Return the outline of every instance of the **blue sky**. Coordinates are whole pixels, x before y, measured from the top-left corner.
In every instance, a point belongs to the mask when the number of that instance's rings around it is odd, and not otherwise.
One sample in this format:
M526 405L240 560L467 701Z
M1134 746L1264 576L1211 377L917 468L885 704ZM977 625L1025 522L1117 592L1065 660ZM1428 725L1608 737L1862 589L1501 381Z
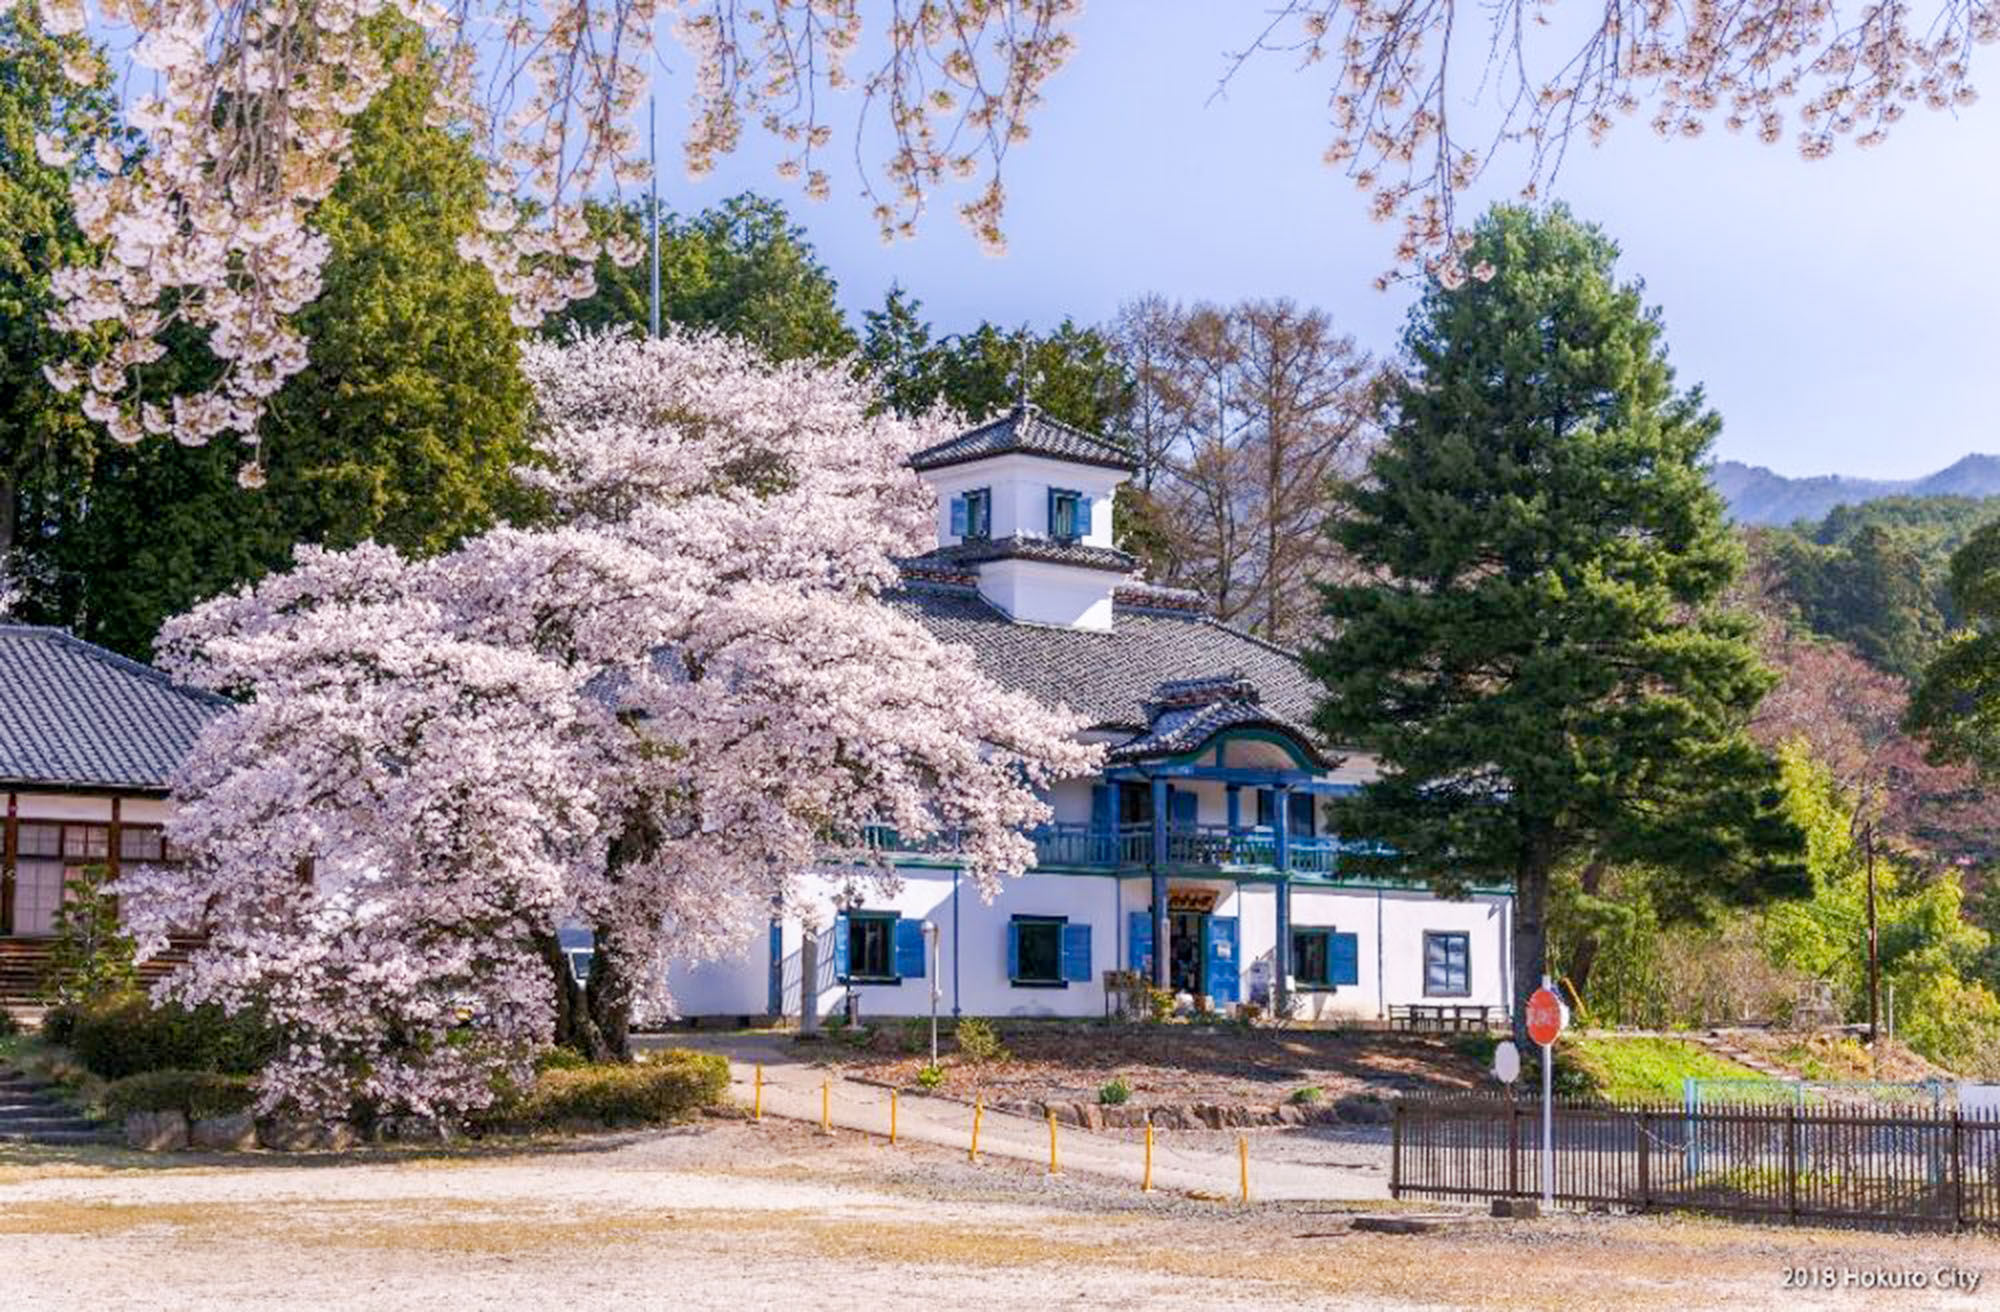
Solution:
M1726 422L1717 453L1787 472L1915 477L1971 451L2000 451L1991 397L2000 378L2000 271L1991 255L2000 225L2000 110L1988 99L1955 117L1916 112L1879 148L1806 164L1789 145L1766 147L1716 131L1696 142L1657 142L1640 121L1623 123L1603 148L1573 150L1554 192L1620 241L1625 273L1642 277L1666 319L1670 352L1684 382L1701 382ZM884 247L857 193L846 132L835 138L834 198L814 205L773 175L771 152L755 137L699 185L683 178L677 146L686 97L685 60L670 42L659 81L663 203L692 210L748 187L784 198L808 230L856 316L900 281L947 332L990 318L1007 324L1106 319L1122 301L1151 290L1186 300L1286 295L1325 307L1371 351L1390 352L1409 301L1408 291L1375 292L1370 280L1389 263L1393 230L1370 223L1351 184L1324 164L1323 72L1296 73L1281 56L1252 64L1221 99L1211 100L1226 51L1249 39L1261 8L1174 0L1097 0L1085 8L1073 62L1050 83L1033 138L1010 155L1010 250L1001 258L984 255L942 197L917 239Z

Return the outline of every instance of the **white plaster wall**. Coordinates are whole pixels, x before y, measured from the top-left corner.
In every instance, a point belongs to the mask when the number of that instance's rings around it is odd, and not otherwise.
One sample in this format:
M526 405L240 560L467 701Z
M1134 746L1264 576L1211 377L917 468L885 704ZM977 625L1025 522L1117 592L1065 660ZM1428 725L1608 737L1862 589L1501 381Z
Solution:
M16 795L17 815L24 820L60 820L108 823L111 817L111 803L109 797L91 797L21 793ZM121 807L121 816L137 823L153 823L132 813L133 803L127 801Z
M1322 927L1358 934L1358 985L1298 993L1300 1014L1304 1019L1384 1018L1390 1005L1436 1003L1506 1007L1507 997L1509 899L1500 895L1479 895L1464 901L1447 901L1417 890L1327 889L1293 887L1292 920L1295 927ZM1425 975L1423 934L1427 931L1462 932L1469 934L1469 996L1428 998L1424 992Z
M870 893L861 909L892 911L910 919L930 919L940 927L941 1015L1097 1017L1106 1013L1103 972L1127 967L1129 916L1150 911L1149 879L1029 874L1010 881L989 904L969 881L961 881L955 927L949 870L910 868L897 894ZM1293 885L1293 925L1336 929L1357 934L1359 984L1300 994L1299 1014L1304 1020L1381 1019L1390 1004L1437 1002L1506 1007L1508 898L1490 894L1452 903L1418 891L1300 887ZM767 1014L768 928L759 925L738 951L725 959L669 971L669 986L682 1016L754 1016ZM1060 916L1092 926L1093 978L1061 988L1015 987L1006 975L1006 925L1015 914ZM1174 879L1172 889L1210 888L1219 895L1212 913L1238 918L1243 1001L1269 989L1275 968L1276 892L1271 884ZM1423 933L1431 929L1469 934L1470 997L1428 999L1424 994ZM824 1016L842 1008L847 989L834 978L831 929L840 880L814 879L805 895L821 936L816 979L807 993ZM928 1015L931 982L926 978L854 986L864 1017ZM796 911L783 920L784 1015L799 1015L801 927Z
M1114 546L1113 524L1115 489L1127 476L1116 470L1018 454L993 457L922 474L938 495L938 542L949 546L961 540L951 533L950 506L953 495L985 487L993 492L991 536L1047 537L1047 493L1051 487L1080 492L1093 500L1091 532L1080 540L1092 546Z
M1105 631L1113 627L1115 590L1122 576L1111 571L1023 559L1001 559L978 565L980 595L1017 621Z

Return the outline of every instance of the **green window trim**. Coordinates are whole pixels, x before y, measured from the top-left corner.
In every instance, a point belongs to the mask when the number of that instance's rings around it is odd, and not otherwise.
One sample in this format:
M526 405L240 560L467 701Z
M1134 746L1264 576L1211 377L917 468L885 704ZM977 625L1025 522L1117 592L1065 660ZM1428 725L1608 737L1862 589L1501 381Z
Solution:
M901 976L896 973L894 947L895 925L902 918L893 912L849 911L846 915L849 943L847 955L848 970L840 977L844 983L900 983ZM875 970L876 961L868 958L879 958L880 966Z
M1292 977L1296 990L1311 992L1333 990L1330 972L1330 928L1293 928L1290 960Z
M1016 988L1067 989L1069 982L1063 977L1062 936L1067 917L1036 915L1014 915L1009 920L1010 945L1008 966L1009 984ZM1031 974L1027 972L1044 963L1047 969Z
M965 540L977 541L988 540L991 536L991 491L986 487L965 492L966 528L963 536Z

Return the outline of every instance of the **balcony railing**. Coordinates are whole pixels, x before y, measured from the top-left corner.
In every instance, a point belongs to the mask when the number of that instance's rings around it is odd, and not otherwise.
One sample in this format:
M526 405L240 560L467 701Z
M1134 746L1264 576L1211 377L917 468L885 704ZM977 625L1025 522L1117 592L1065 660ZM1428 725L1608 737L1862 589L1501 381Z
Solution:
M1151 865L1154 835L1151 824L1129 824L1112 831L1082 822L1052 822L1032 830L1039 866L1096 869L1145 869ZM1166 867L1173 870L1243 871L1273 873L1279 870L1276 834L1270 828L1201 824L1170 826L1166 832ZM1338 873L1341 852L1369 850L1372 845L1324 836L1290 836L1287 845L1286 873L1330 877ZM906 839L888 826L870 826L863 832L863 845L868 851L896 855L949 857L958 847L955 835L941 834L921 841Z

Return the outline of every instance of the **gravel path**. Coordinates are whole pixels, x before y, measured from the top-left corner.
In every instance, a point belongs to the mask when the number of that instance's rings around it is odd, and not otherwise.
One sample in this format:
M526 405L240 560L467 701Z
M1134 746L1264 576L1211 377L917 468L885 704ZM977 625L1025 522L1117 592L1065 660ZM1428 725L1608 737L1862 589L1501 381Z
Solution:
M1800 1231L1656 1218L1571 1217L1535 1224L1482 1223L1454 1234L1402 1237L1350 1232L1351 1210L1338 1204L1206 1202L991 1158L974 1167L958 1152L768 1121L718 1121L642 1135L301 1161L276 1157L165 1159L101 1150L0 1152L0 1305L10 1309L439 1309L637 1308L879 1310L885 1307L1074 1308L1597 1308L1968 1308L1989 1306L2000 1281L2000 1245L1993 1241ZM1783 1272L1803 1268L1861 1272L1974 1271L1992 1282L1976 1293L1787 1290ZM1286 1134L1303 1151L1355 1151Z

